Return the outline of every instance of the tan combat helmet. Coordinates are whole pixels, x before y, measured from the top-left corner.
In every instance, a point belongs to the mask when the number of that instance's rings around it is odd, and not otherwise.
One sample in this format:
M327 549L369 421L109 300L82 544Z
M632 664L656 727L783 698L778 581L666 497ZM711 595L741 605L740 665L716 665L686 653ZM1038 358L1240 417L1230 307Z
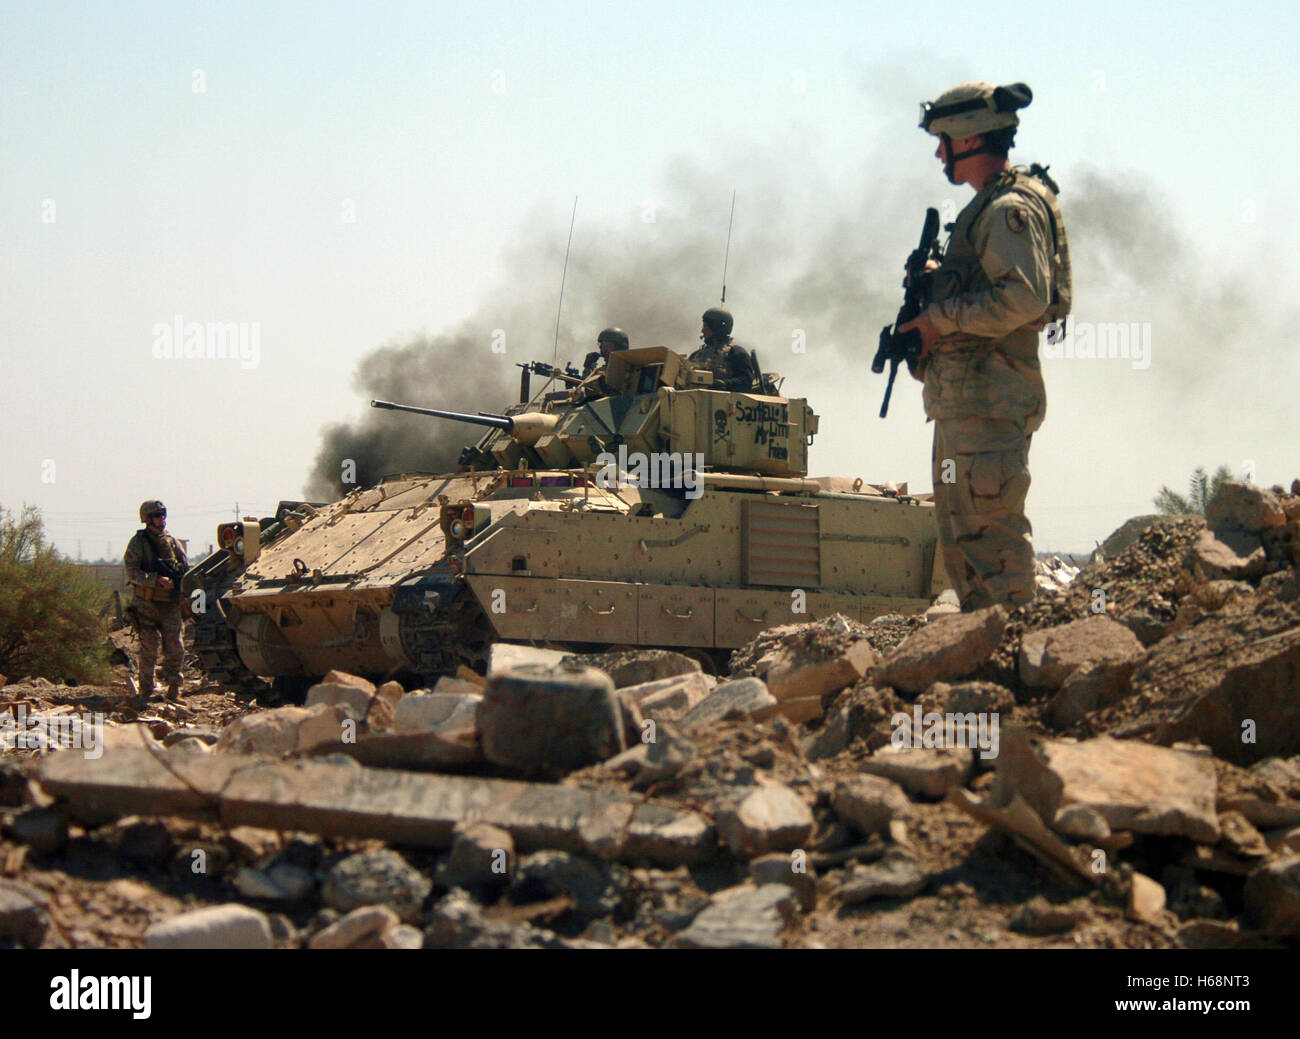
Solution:
M161 500L146 500L140 505L139 512L139 517L141 521L147 523L149 515L158 512L166 513L166 507Z
M1032 100L1032 92L1026 84L1020 83L997 87L988 82L976 81L961 84L943 92L934 102L922 102L920 127L934 135L958 139L1018 125L1019 121L1016 111L1029 105Z

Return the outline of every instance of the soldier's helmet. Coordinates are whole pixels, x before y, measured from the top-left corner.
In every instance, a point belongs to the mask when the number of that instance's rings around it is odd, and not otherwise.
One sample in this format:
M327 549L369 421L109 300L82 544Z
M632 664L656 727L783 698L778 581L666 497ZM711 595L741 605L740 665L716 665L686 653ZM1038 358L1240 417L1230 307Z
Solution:
M158 512L166 512L166 507L162 501L158 500L146 500L140 505L139 512L139 517L142 522L147 522L149 515Z
M718 308L710 308L702 314L702 322L716 336L729 336L733 327L733 317L728 311Z
M629 349L629 337L621 328L611 327L600 332L597 338L597 346L609 342L611 352Z
M958 139L1019 125L1017 110L1028 106L1032 99L1032 92L1026 84L1020 83L996 87L991 83L977 81L960 84L944 92L932 102L922 102L920 127L933 135Z

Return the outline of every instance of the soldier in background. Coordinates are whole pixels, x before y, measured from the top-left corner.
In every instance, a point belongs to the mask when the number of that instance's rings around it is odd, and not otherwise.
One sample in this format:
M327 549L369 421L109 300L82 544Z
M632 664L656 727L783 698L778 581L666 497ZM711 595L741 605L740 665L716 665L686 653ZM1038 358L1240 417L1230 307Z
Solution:
M711 307L702 314L701 338L704 345L691 354L688 360L697 367L713 372L713 388L738 392L758 391L758 376L752 359L746 349L732 340L733 317L728 311Z
M611 391L606 383L605 374L610 355L614 352L627 350L630 346L629 337L621 328L611 327L603 330L598 334L597 351L590 352L585 358L583 370L583 382L574 388L574 399L580 401L592 400L610 395Z
M167 685L167 699L178 699L184 655L180 606L180 580L189 566L180 542L165 531L167 511L162 501L149 499L140 506L139 515L146 526L132 536L124 554L126 580L133 586L134 596L130 611L140 643L139 676L139 693L143 698L154 694L154 670L161 641L163 658L161 674Z
M629 350L630 343L627 334L620 328L612 327L605 329L599 333L597 341L597 351L590 352L585 359L583 371L584 378L590 375L600 366L607 364L610 354L615 351Z
M1028 455L1031 437L1045 418L1045 390L1037 354L1039 330L1065 320L1071 303L1070 261L1064 223L1056 199L1058 188L1042 167L1012 168L1007 158L1019 121L1015 111L1028 105L1033 95L1024 83L1003 87L977 81L954 87L922 107L921 128L940 138L936 153L951 184L970 184L978 193L957 217L939 267L926 275L928 308L897 331L919 330L923 349L916 376L924 381L923 399L927 416L935 421L932 470L939 539L945 567L965 611L1001 603L1018 606L1033 599L1036 591L1031 527L1024 510L1029 484Z

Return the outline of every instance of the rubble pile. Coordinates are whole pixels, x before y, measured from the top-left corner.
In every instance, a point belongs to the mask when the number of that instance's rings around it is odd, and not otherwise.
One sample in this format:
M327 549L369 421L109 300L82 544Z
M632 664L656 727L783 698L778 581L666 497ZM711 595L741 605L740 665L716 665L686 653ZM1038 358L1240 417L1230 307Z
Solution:
M713 677L684 654L640 650L585 656L523 646L493 646L484 677L464 671L418 691L332 671L297 706L241 711L217 695L143 715L109 709L98 754L76 753L77 738L0 755L0 945L337 948L539 948L947 946L1232 947L1300 943L1300 496L1233 485L1207 518L1160 518L1027 607L854 622L839 616L766 630L732 657L730 675ZM21 682L0 689L0 712L60 710L113 704L113 695Z

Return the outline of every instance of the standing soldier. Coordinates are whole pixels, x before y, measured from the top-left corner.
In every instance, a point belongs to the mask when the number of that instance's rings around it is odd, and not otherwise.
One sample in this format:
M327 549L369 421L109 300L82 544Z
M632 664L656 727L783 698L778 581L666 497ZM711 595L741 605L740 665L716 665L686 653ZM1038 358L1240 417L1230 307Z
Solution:
M1037 351L1039 330L1053 324L1060 333L1071 302L1070 262L1064 222L1056 200L1058 189L1043 167L1011 168L1007 158L1019 121L1015 111L1030 104L1032 93L1023 83L1000 87L979 81L956 86L922 107L921 127L940 139L936 153L951 184L969 184L978 192L957 217L940 265L926 276L928 308L897 331L918 330L923 344L917 377L923 380L926 415L935 422L932 470L939 538L945 566L966 611L1001 603L1020 606L1035 596L1033 532L1024 510L1030 479L1028 456L1031 437L1042 424L1047 404Z
M728 311L711 307L702 314L701 338L704 345L691 354L688 360L697 367L708 369L714 374L713 385L715 389L743 392L758 390L758 379L754 364L747 350L732 340L733 317Z
M177 539L165 532L167 511L162 501L149 499L140 506L139 514L146 527L135 533L128 544L124 557L127 581L133 586L134 596L131 610L140 642L139 691L143 698L154 694L154 668L161 639L163 656L162 676L167 685L167 699L178 699L184 653L182 639L182 623L179 603L181 578L189 566L184 551Z

